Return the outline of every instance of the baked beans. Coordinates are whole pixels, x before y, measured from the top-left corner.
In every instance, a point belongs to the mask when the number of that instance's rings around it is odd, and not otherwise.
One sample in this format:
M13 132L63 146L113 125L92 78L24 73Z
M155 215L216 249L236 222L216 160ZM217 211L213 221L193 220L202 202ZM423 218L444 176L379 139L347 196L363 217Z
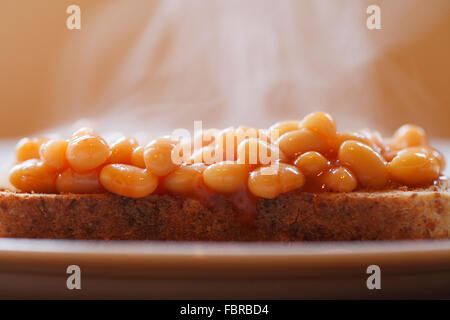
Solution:
M336 192L351 192L357 188L357 179L355 175L348 169L344 167L336 167L338 168L333 168L324 174L321 178L321 180L324 184L326 189L329 189Z
M296 167L288 164L279 163L269 166L265 166L251 172L248 181L248 187L252 194L258 197L267 198L274 198L280 194L301 188L305 182L305 178L301 171Z
M279 149L278 147L262 140L254 138L250 138L243 141L239 144L238 149L238 163L245 164L269 164L279 160L285 160L286 158L283 153Z
M202 164L194 164L192 165L188 165L182 166L178 168L167 176L164 180L164 187L170 192L178 194L186 194L191 193L200 188L203 183L203 172L206 168L206 165Z
M223 161L211 165L206 168L203 172L203 178L206 185L213 190L222 193L230 193L238 191L244 185L248 178L248 166L244 164L239 164L235 162L231 161Z
M24 192L53 193L56 192L55 182L57 174L52 168L39 159L30 159L14 166L10 171L9 179L11 184L18 189Z
M122 137L109 144L90 128L81 128L66 140L31 138L21 139L16 148L17 165L11 169L9 178L12 185L23 192L66 193L94 193L107 191L124 196L138 198L152 194L158 187L158 192L196 196L201 192L214 192L228 194L244 191L262 198L274 198L281 194L294 190L348 192L361 188L380 189L398 184L408 186L428 186L439 180L446 164L444 157L439 151L429 146L424 129L414 125L404 125L397 130L392 137L382 137L379 132L365 129L360 131L337 131L334 119L326 112L314 112L303 119L278 122L266 129L260 129L244 126L227 128L221 131L217 129L208 129L196 134L195 138L176 141L167 136L157 138L144 147L131 137Z
M286 156L290 157L310 151L316 151L322 154L326 154L330 151L330 147L326 140L322 135L310 130L306 128L301 129L292 131L286 133L282 135L276 143L280 149Z
M146 170L131 165L121 164L111 164L104 166L100 173L100 181L102 186L109 191L116 194L128 197L137 198L145 197L151 194L158 186L158 177Z
M146 167L149 171L158 176L164 176L175 170L177 166L172 160L172 151L175 146L175 142L168 137L163 137L153 141L145 147L144 155L144 159Z
M129 137L120 137L111 144L111 154L106 163L112 163L131 164L131 160L132 154L135 148L139 146L138 142L133 138Z
M296 166L307 176L316 176L320 173L324 171L329 167L330 163L323 155L318 152L314 151L310 151L302 154L294 161L295 166Z
M330 141L334 139L336 135L336 125L335 121L330 114L323 112L315 112L306 116L300 123L300 128L305 128L317 133L321 135Z
M190 163L199 164L199 163L203 163L208 165L212 164L216 162L216 147L213 145L208 145L193 153L189 159Z
M63 193L72 193L76 194L83 193L99 193L104 192L105 189L102 186L99 179L100 170L95 170L90 172L84 173L79 173L70 168L67 168L59 174L56 180L56 188L58 192Z
M68 141L64 140L49 140L41 145L39 154L41 159L49 166L56 170L61 170L68 166L68 162L66 158L66 152L68 144Z
M338 159L341 164L348 166L353 170L362 186L373 188L381 188L387 184L388 180L388 175L386 163L382 156L367 145L358 141L352 140L347 140L340 147L338 155Z
M388 165L389 173L393 180L411 186L418 186L430 184L439 177L440 167L439 160L428 149L415 147L409 148L400 151Z
M258 197L271 199L277 197L281 192L280 180L278 174L278 170L273 165L259 168L251 172L248 181L248 187L252 194Z
M131 164L140 168L146 168L145 162L144 159L144 147L140 146L139 146L135 148L131 154L131 158L130 160Z
M395 149L400 149L417 146L423 146L427 145L427 141L426 134L424 129L415 125L407 124L400 127L395 133L393 137L392 144Z
M269 130L269 134L272 140L277 140L284 134L288 132L298 130L299 128L299 121L295 120L290 120L288 121L284 121L278 122L271 126L268 130Z
M82 136L72 140L68 143L66 151L66 157L69 164L74 170L81 173L93 170L104 164L111 154L111 150L106 141L100 137L88 135Z
M16 147L16 157L18 162L22 162L31 159L39 159L40 155L40 149L41 145L47 141L46 139L38 138L22 138L18 143Z

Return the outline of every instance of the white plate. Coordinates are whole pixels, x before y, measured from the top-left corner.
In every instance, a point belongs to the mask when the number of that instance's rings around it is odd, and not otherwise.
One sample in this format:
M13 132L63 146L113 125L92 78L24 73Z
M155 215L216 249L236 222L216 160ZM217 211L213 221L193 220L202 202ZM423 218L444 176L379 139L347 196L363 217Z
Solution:
M208 299L315 298L450 298L450 240L433 241L300 243L292 244L268 243L198 243L101 241L32 240L18 239L0 239L0 298L111 298ZM67 277L66 268L70 265L78 265L81 269L81 290L68 290L66 284ZM381 270L381 290L368 290L366 283L369 276L366 272L368 265L378 265Z
M254 298L368 298L450 298L450 240L432 241L300 243L292 244L268 243L220 243L130 242L6 239L0 239L0 298L159 298L206 299L223 298L227 299ZM68 265L79 265L82 273L82 290L68 290L66 286L66 269ZM369 265L378 265L381 269L381 290L369 290L366 285L367 275L366 270ZM450 144L448 140L437 140L432 143L450 159ZM450 175L449 165L445 174Z

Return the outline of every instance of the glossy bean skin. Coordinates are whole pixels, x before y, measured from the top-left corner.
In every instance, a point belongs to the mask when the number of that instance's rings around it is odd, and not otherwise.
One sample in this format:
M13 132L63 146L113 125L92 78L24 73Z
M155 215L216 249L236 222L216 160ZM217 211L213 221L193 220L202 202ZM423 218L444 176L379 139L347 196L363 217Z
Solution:
M280 163L274 165L261 167L251 172L248 181L248 188L254 196L264 198L271 199L276 197L282 193L301 188L305 182L305 178L301 171L297 167L290 165Z
M145 147L144 155L144 159L147 169L154 174L158 176L164 176L175 170L177 168L177 164L173 162L172 157L172 151L177 143L168 137L163 137L153 141Z
M286 133L280 137L276 144L284 154L288 157L293 157L300 154L310 151L316 151L322 154L327 154L331 149L325 138L321 135L310 130L305 128L297 130Z
M301 188L305 183L305 178L302 172L295 166L287 164L280 163L278 172L280 187L281 192L284 193L292 191Z
M241 189L246 184L248 176L248 166L231 161L223 161L211 165L206 168L203 173L203 179L206 185L211 189L217 192L224 193L230 193L235 192Z
M196 149L192 147L192 145L189 141L185 141L180 143L175 144L175 145L171 152L172 162L178 165L192 163L191 160L192 155Z
M391 151L388 149L390 149L386 142L384 140L381 135L378 131L363 130L362 132L367 136L371 144L369 144L374 150L384 156L385 153Z
M203 164L193 164L195 165L183 166L178 168L167 176L164 181L164 185L165 189L172 193L179 194L189 194L194 192L203 185L203 172L207 166Z
M217 136L216 141L214 145L215 149L216 162L227 161L235 161L237 158L237 148L238 144L236 134L236 128L230 127L219 132Z
M201 163L209 165L217 162L216 155L216 149L214 145L208 145L194 152L189 159L189 163L196 164L201 164Z
M382 156L365 144L358 141L348 140L341 145L338 154L338 159L340 163L350 168L356 175L362 186L372 188L382 188L388 183L388 173L386 163Z
M260 164L266 165L272 163L274 163L279 160L285 160L286 158L281 150L276 146L262 140L254 138L249 138L251 139L246 139L239 144L238 149L238 163L245 164L249 164L253 165Z
M400 127L395 133L393 137L393 147L397 149L401 149L418 146L423 146L427 145L427 139L426 134L424 129L415 125L407 124Z
M337 133L336 138L336 143L335 147L337 151L339 148L344 142L349 140L358 141L365 144L369 146L376 151L380 153L381 149L376 146L371 140L368 136L363 133L359 132L348 131L345 131Z
M134 149L131 155L130 161L131 165L136 166L140 168L144 168L145 169L146 167L144 159L144 147L140 146L139 146L135 148Z
M71 168L67 168L59 174L56 180L56 188L58 192L63 193L84 194L101 193L105 191L100 182L99 178L100 170L95 170L90 172L84 173L78 173Z
M351 192L357 188L357 179L355 175L348 169L343 167L339 167L331 169L327 172L321 177L321 181L325 184L325 186L333 191L338 192Z
M134 166L122 164L111 164L104 166L100 173L100 182L105 189L113 193L124 196L134 198L141 198L150 195L158 187L158 177L146 170Z
M315 112L306 116L300 123L300 128L305 128L317 133L323 136L329 141L335 140L336 132L336 125L335 121L330 114L323 112Z
M428 151L421 148L410 148L400 151L388 165L389 173L393 180L409 186L421 186L430 184L439 177L440 167L439 160Z
M120 137L111 144L111 154L106 163L112 163L131 164L131 160L132 154L135 148L139 146L138 142L133 138L129 137Z
M68 162L66 159L66 152L68 144L68 141L64 140L50 140L41 145L40 150L40 157L45 163L51 167L56 170L61 170L68 166Z
M441 152L435 149L431 148L430 147L432 155L439 161L440 167L440 171L441 173L445 170L446 166L446 162L445 158Z
M278 122L273 125L268 129L268 133L271 139L275 141L279 139L282 135L288 132L293 131L300 129L299 126L300 122L296 120L287 120L289 121L284 121Z
M417 152L422 152L434 157L438 160L440 168L440 172L442 173L445 169L446 165L446 161L445 158L441 152L429 146L421 146L419 147L414 147L406 148L410 151ZM399 152L398 152L394 155L398 155Z
M238 138L236 134L236 129L232 127L223 130L218 134L216 139L215 148L216 162L223 161L235 161L237 158L237 147L239 143Z
M215 150L216 162L223 161L233 161L237 160L237 151L238 147L244 140L251 139L257 139L264 136L266 140L267 138L259 129L250 127L241 126L237 128L230 127L223 130L218 134L215 143Z
M296 166L307 176L311 177L316 176L322 172L328 169L330 164L328 160L321 154L317 152L313 151L309 151L300 155L294 162L295 166Z
M17 143L16 150L16 158L18 162L22 162L31 159L39 159L40 157L40 149L41 145L47 141L47 139L41 138L23 138Z
M72 168L79 173L87 172L96 169L105 163L110 156L111 152L110 148L104 139L100 137L85 135L69 141L66 151L66 158Z
M278 169L273 166L264 166L266 167L261 167L251 172L248 181L248 187L250 191L254 196L262 198L272 199L278 196L281 192L281 188L278 173Z
M24 192L53 193L56 192L55 182L57 174L53 169L41 160L35 159L30 159L16 165L10 170L9 179L11 184L18 189Z

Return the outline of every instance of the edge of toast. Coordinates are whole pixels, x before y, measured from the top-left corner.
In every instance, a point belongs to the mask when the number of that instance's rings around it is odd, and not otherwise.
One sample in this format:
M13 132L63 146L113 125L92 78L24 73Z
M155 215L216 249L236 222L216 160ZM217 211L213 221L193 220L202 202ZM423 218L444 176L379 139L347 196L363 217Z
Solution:
M189 197L165 195L153 195L139 199L128 198L112 194L40 194L0 191L0 237L75 239L138 240L186 240L209 241L303 241L424 239L450 239L450 192L446 181L439 185L425 188L385 190L372 192L364 191L345 193L313 193L294 191L281 195L274 199L258 199L256 204L257 214L251 223L242 223L241 214L226 197L217 194L212 197L213 205Z

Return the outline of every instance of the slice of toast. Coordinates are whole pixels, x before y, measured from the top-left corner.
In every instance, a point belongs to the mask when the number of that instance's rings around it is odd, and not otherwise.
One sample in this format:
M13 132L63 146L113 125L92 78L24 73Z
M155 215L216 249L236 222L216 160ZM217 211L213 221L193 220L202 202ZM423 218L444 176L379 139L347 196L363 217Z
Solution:
M215 202L221 205L212 207L201 201L186 197L163 195L153 195L139 199L127 198L108 193L95 195L63 194L59 195L18 193L7 191L0 191L0 237L80 239L167 240L239 241L289 241L426 239L450 238L450 194L447 181L439 185L423 189L402 189L371 192L332 193L311 193L296 191L281 195L274 199L258 199L256 218L249 224L243 224L239 213L225 197L218 195Z

